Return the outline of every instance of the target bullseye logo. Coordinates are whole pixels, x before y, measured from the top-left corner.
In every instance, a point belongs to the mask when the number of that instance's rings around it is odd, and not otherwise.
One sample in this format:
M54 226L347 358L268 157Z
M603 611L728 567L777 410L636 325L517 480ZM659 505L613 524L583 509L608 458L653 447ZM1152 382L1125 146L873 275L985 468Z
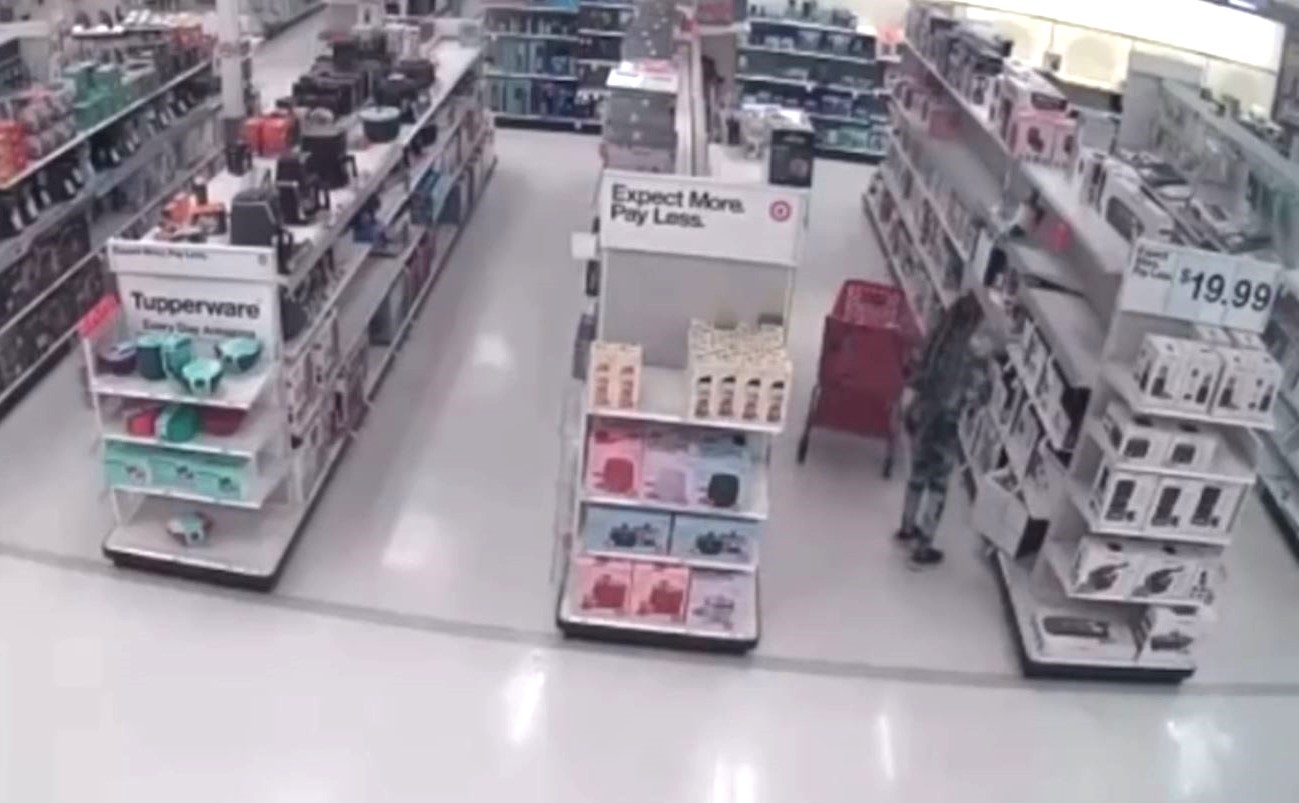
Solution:
M770 204L769 213L772 219L778 222L783 222L789 219L792 213L792 207L788 202L781 200L777 200Z

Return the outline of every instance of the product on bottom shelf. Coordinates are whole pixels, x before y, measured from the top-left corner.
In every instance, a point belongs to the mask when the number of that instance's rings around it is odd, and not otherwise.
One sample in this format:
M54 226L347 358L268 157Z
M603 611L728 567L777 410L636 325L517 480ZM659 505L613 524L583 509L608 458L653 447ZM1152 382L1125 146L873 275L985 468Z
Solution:
M672 555L687 559L704 559L712 561L733 563L737 565L754 565L757 561L757 549L760 527L757 523L714 517L679 514L673 517L670 551Z
M683 567L644 563L634 565L632 576L631 615L638 620L669 624L681 623L685 619L687 596L690 579L690 571Z
M1039 648L1049 658L1089 658L1129 660L1134 656L1136 649L1133 630L1120 616L1119 612L1099 612L1094 604L1084 608L1037 609L1032 618L1033 637Z
M168 518L166 525L167 532L184 545L188 547L198 546L207 542L212 528L212 519L200 511L187 511Z
M580 556L574 559L573 568L576 574L578 595L577 606L580 612L598 615L621 616L628 612L632 586L632 564L628 561L586 556Z
M696 569L691 572L686 626L692 630L731 633L736 631L743 622L752 620L752 610L755 604L753 591L755 587L751 577L739 573Z
M1200 630L1197 610L1191 607L1148 606L1136 625L1135 632L1139 648L1138 661L1144 663L1158 663L1172 661L1183 663L1191 657L1191 649L1197 640Z
M665 513L651 513L627 508L598 506L587 506L582 529L582 539L586 549L591 552L614 551L649 554L663 554L667 552L671 527L671 517Z
M639 495L641 486L641 469L644 441L642 428L632 425L606 421L599 421L592 425L587 446L586 488L603 492L634 497Z

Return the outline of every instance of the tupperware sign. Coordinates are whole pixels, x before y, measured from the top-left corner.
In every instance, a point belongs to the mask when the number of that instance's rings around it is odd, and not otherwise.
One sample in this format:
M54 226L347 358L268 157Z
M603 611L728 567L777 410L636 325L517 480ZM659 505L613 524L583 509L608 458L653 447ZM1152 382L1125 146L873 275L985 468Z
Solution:
M648 177L638 174L606 171L601 188L601 245L606 248L671 253L783 264L797 264L804 221L805 193L766 186L743 186L687 177Z

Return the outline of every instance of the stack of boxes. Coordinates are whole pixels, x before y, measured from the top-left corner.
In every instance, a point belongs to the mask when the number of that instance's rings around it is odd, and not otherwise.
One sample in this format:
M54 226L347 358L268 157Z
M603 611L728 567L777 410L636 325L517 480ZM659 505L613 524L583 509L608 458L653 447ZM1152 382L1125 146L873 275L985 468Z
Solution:
M655 173L670 173L675 171L678 140L676 128L676 108L679 83L678 71L671 61L646 59L638 61L624 61L610 73L607 83L609 90L603 130L605 163L608 168Z
M725 419L757 424L778 425L784 421L788 406L792 376L792 364L784 347L785 337L783 328L778 326L742 327L724 329L699 321L692 321L688 346L688 416L701 419Z
M1270 421L1275 400L1282 379L1282 369L1265 348L1260 338L1253 334L1202 326L1198 328L1200 341L1155 334L1146 334L1135 360L1133 374L1139 394L1152 405L1221 417L1228 421Z
M131 489L164 489L201 495L223 500L243 501L249 498L253 481L253 464L245 459L213 454L206 454L126 443L107 442L104 451L105 476L110 486Z
M594 409L611 409L634 410L639 406L643 350L640 345L597 341L592 344L590 361L589 404Z
M8 177L21 172L29 162L42 159L76 135L70 87L56 86L51 88L37 87L7 96L0 104L0 116L4 122L0 132L0 175Z

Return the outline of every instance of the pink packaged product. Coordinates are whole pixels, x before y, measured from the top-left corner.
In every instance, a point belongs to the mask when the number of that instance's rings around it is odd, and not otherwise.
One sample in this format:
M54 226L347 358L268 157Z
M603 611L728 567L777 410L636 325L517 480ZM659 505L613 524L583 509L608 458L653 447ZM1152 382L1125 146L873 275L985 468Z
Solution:
M1076 149L1077 119L1066 115L1054 113L1022 112L1011 116L1002 130L1002 136L1012 156L1020 160L1057 167L1068 168L1073 162Z
M645 499L681 504L688 504L692 465L690 449L690 439L680 429L661 427L650 427L645 432L642 466L642 494Z
M639 495L641 484L641 466L644 448L644 432L639 426L611 422L601 422L592 427L587 446L586 484L589 489L607 493L634 497Z
M632 564L627 561L585 556L579 556L574 561L578 594L577 607L583 613L610 616L622 616L628 612L632 583Z
M725 633L735 632L746 622L752 621L754 583L749 575L735 572L694 570L691 575L687 617L687 626L693 630L704 630Z
M687 568L649 563L638 563L632 572L632 589L630 613L635 618L647 621L672 624L684 621L690 577L690 572Z

